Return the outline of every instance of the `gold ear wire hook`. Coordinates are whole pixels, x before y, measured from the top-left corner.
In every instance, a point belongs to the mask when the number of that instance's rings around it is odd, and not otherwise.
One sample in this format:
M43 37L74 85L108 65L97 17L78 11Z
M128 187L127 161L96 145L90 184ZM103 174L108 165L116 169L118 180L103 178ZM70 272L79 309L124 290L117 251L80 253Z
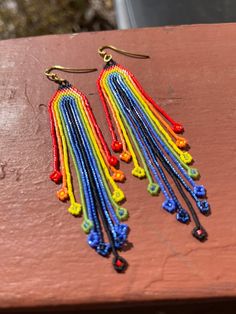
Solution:
M124 55L127 56L135 58L144 59L150 58L148 57L150 56L141 54L133 53L129 52L121 49L119 49L111 45L105 45L101 47L98 50L99 55L102 57L105 62L109 62L112 58L112 55L107 53L104 49L110 49L114 51Z
M53 81L60 84L66 81L65 79L61 78L55 73L51 73L51 71L56 70L57 70L69 73L88 73L97 71L97 69L96 68L88 69L84 69L68 68L57 65L55 65L45 70L45 74L49 80Z

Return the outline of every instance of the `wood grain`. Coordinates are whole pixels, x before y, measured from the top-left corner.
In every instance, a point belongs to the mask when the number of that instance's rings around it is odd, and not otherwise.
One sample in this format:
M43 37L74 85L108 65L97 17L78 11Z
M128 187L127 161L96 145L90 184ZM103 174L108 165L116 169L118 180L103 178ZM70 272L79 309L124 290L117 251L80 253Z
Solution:
M236 297L236 223L236 192L236 139L235 132L236 110L236 24L222 24L218 25L200 25L91 33L30 38L0 41L0 204L1 215L0 232L0 308L97 304L102 303L175 300ZM209 234L209 240L205 243L199 243L190 235L193 225L183 226L161 209L162 196L155 198L146 193L147 180L138 181L130 175L131 165L123 166L129 178L123 187L127 198L125 206L130 212L129 226L131 230L129 240L134 247L122 254L130 264L126 274L117 275L112 268L110 259L104 259L94 253L86 243L86 238L80 227L81 219L75 219L67 213L66 206L55 198L56 187L47 179L51 170L52 156L47 109L47 103L57 87L43 76L44 68L56 64L77 67L93 67L102 68L103 62L96 53L97 47L105 44L112 44L120 48L150 55L150 59L141 61L114 54L114 59L134 73L148 93L163 106L170 115L184 124L196 166L201 172L201 183L206 185L213 214L208 218L200 217ZM98 73L80 75L68 74L67 79L86 94L108 140L108 134L95 84Z

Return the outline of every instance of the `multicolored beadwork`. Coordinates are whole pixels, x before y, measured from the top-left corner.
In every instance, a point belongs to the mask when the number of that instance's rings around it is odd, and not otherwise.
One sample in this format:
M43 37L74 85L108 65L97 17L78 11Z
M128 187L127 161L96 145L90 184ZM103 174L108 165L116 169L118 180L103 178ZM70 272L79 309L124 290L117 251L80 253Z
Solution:
M112 252L114 256L113 261L114 268L119 272L124 271L127 266L127 262L118 253L127 239L128 226L121 222L129 217L126 209L122 208L119 204L124 198L124 193L118 186L115 181L124 181L124 176L123 172L113 167L117 162L116 157L112 157L94 116L89 103L85 96L78 90L70 85L67 81L59 82L59 88L51 100L48 107L51 126L51 133L53 146L54 170L50 177L56 184L62 182L61 189L57 192L57 196L61 201L65 201L69 200L70 204L68 210L72 215L77 216L83 214L82 230L87 234L87 243L98 253L103 256L107 256ZM76 199L73 189L69 160L69 156L73 160L79 187L80 204ZM106 241L104 238L104 233L106 233Z
M196 226L191 234L199 240L202 241L207 238L207 233L201 224L194 208L189 198L190 197L202 214L207 215L211 212L207 200L203 199L206 195L206 191L204 187L193 182L200 176L198 170L188 165L193 161L192 157L188 152L181 150L187 146L187 140L177 133L182 133L184 129L182 125L176 122L160 107L155 102L143 89L133 74L110 58L102 71L97 83L99 93L103 106L112 139L112 148L115 152L120 151L120 159L125 162L133 161L133 166L132 174L139 178L147 177L149 183L147 189L150 194L155 196L161 191L164 196L163 209L170 213L175 213L177 221L184 223L188 223L191 216ZM179 193L182 197L188 210L184 209L171 184L170 179L175 185Z

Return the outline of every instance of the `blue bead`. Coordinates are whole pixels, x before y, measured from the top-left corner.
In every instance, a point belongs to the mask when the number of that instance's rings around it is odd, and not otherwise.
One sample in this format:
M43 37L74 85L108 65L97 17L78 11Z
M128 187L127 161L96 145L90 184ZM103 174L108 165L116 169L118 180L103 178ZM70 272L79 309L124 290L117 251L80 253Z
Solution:
M98 253L103 256L107 256L110 253L111 245L107 243L100 243L97 247L96 249L97 253Z
M119 224L115 226L115 231L118 233L122 233L123 232L127 233L128 229L128 225L123 223Z
M176 217L176 218L179 222L186 223L190 221L190 217L187 211L183 209L181 209L177 212Z
M203 201L198 201L197 204L198 208L199 208L201 213L205 215L208 215L210 212L210 208L209 204L207 200L201 200Z
M121 236L121 235L115 239L114 243L116 248L119 249L120 249L127 239L127 237L125 236Z
M87 241L89 245L93 248L97 247L99 243L99 237L97 233L98 232L91 231L87 238Z
M128 230L128 226L125 224L118 224L120 225L116 225L115 228L116 237L115 238L115 244L116 248L121 248L121 247L127 239Z
M194 192L196 196L201 197L205 197L206 193L206 191L203 185L196 185L194 188Z
M162 207L167 211L170 213L174 213L176 208L176 204L174 200L170 199L167 199L167 200L163 202Z

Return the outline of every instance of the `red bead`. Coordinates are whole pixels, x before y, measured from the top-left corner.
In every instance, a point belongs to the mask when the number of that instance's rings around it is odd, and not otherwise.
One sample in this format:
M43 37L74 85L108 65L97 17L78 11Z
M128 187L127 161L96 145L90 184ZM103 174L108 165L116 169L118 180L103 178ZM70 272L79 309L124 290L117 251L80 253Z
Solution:
M198 235L202 235L203 233L204 232L200 229L198 230L197 231Z
M121 142L117 141L113 141L111 145L113 151L116 152L121 152L123 147Z
M118 259L116 262L116 266L119 267L123 266L123 263Z
M178 134L178 133L182 133L184 131L184 127L180 124L174 124L172 128L174 132Z
M118 164L118 159L114 156L110 156L109 158L108 156L108 161L111 166L117 166Z
M50 175L50 179L56 183L60 183L62 178L62 175L60 171L56 170Z

